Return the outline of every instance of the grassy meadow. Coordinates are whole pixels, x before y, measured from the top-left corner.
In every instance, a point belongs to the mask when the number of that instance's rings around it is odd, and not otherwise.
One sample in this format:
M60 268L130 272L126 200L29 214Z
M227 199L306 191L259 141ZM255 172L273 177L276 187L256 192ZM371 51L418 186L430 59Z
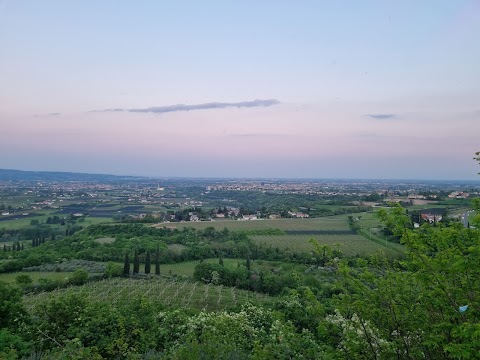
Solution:
M33 284L37 284L40 279L46 279L57 280L63 282L66 278L70 278L73 273L71 272L62 272L34 271L19 271L21 272L5 273L0 273L0 281L15 284L17 275L28 275L33 280Z
M366 256L383 250L388 257L400 255L396 247L392 247L381 245L362 236L355 234L330 234L320 235L314 234L292 235L251 235L250 237L256 244L268 246L275 248L277 247L282 250L289 250L293 252L309 252L315 248L308 242L311 238L316 239L322 245L327 245L333 249L337 249L341 251L344 256Z

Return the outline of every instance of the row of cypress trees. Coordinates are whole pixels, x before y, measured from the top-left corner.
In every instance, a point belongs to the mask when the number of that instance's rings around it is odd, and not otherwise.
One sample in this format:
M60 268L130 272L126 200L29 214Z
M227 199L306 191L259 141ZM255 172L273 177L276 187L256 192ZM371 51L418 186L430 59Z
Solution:
M135 248L133 263L133 274L138 274L140 269L140 263L139 256L137 248ZM145 259L145 263L144 274L151 274L151 255L149 250L147 250ZM157 245L155 260L155 274L160 276L160 255L159 246ZM124 266L124 270L123 272L127 277L130 273L130 261L129 254L128 251L125 255Z
M3 246L3 250L4 252L11 251L19 251L24 250L24 246L23 243L16 242L11 246L7 246L5 243Z

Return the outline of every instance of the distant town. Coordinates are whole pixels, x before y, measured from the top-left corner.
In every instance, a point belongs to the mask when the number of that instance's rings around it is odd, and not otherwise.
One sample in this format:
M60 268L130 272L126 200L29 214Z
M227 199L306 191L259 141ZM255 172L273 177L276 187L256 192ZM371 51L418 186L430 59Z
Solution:
M374 180L337 180L241 179L160 179L67 173L52 179L50 173L3 171L0 179L1 209L0 226L27 219L34 223L46 222L53 217L64 218L70 217L81 221L96 219L112 221L176 222L199 221L247 220L320 217L342 213L353 213L398 202L413 209L441 208L454 210L461 217L462 205L468 204L468 198L479 196L480 184L473 181L454 181ZM428 213L423 218L428 221L439 220L442 216Z

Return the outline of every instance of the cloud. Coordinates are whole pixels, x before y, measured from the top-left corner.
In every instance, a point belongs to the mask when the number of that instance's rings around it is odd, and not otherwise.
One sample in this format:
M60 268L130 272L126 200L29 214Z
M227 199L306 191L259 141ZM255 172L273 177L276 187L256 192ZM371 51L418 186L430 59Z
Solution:
M103 110L109 112L116 112L123 111L127 112L148 113L164 113L186 111L191 111L212 109L216 109L233 108L231 107L240 108L265 107L280 104L280 101L273 99L269 99L265 100L255 99L257 100L232 103L227 103L217 102L189 105L182 104L163 106L157 107L126 109L109 109Z
M227 136L232 137L244 138L255 137L272 137L289 136L284 134L268 133L235 133L233 134L227 134Z
M393 119L397 117L395 114L368 114L364 116L366 116L375 119Z
M52 113L44 114L39 114L33 115L35 118L42 117L59 116L63 114L59 112L50 112Z

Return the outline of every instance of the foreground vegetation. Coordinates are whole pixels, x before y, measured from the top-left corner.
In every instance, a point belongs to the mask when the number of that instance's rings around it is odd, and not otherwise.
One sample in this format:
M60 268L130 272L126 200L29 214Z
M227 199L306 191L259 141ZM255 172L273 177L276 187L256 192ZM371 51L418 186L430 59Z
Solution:
M203 241L217 240L242 244L247 248L244 259L196 261L193 276L145 275L130 279L112 278L69 287L23 296L21 287L0 284L0 355L12 359L30 357L54 359L151 358L179 359L192 358L222 359L227 358L252 359L274 358L335 359L476 359L480 350L480 267L480 230L464 228L460 223L424 225L417 229L411 227L411 220L401 206L380 214L390 232L401 240L407 250L407 257L401 261L393 261L381 255L365 257L337 257L333 249L317 241L310 240L314 264L252 260L255 251L247 237L224 233L225 239L215 230L210 230L210 235L200 232ZM86 237L114 237L115 241L96 245L115 248L115 243L122 244L122 251L130 247L130 242L122 242L118 227L111 226L109 231L97 227L65 239L75 256L92 246ZM195 244L199 233L192 230L164 230L163 241L179 241L180 234ZM126 233L137 232L142 228L126 225L122 228ZM276 297L260 295L273 289L271 284L277 284ZM131 240L133 246L149 248L147 236L143 243ZM50 249L48 242L32 250ZM244 274L245 285L237 281L239 274ZM82 242L88 243L86 248L77 246ZM244 285L248 290L237 290Z
M220 185L211 193L202 186L184 187L181 198L185 203L163 201L166 197L154 189L143 194L145 205L123 205L123 184L112 191L95 192L95 200L78 203L87 194L73 185L69 195L56 198L65 206L42 210L30 220L8 215L3 221L11 226L0 229L3 248L0 252L0 359L377 359L477 359L480 352L480 226L478 197L472 203L477 212L469 212L466 200L455 210L462 223L448 216L444 207L438 207L431 223L414 204L387 204L367 213L363 207L351 206L347 195L261 193L251 190L238 192L234 187ZM27 188L6 199L5 211L20 211L32 192ZM187 197L199 193L216 203L214 208L192 206ZM374 192L365 199L376 203L383 197ZM147 207L160 213L140 216ZM189 221L196 218L215 217L216 221ZM36 198L52 192L37 188ZM172 222L157 223L159 214ZM267 219L272 213L280 214L283 219ZM334 215L312 219L297 217ZM115 223L100 221L103 217Z

